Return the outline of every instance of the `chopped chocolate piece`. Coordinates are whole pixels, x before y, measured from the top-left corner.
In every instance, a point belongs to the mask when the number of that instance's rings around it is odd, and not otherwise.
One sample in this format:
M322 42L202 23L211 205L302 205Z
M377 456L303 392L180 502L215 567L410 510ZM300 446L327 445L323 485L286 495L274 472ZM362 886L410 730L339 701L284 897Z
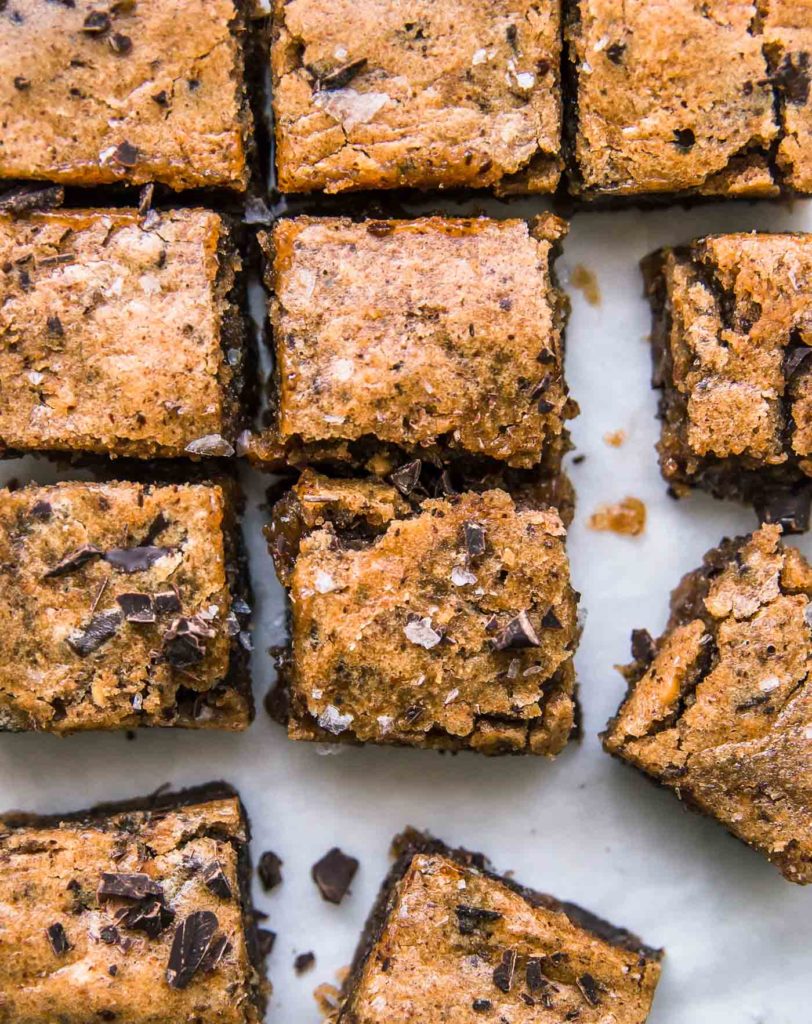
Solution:
M564 629L563 625L552 609L548 609L543 616L541 620L541 628L546 629Z
M649 665L656 655L656 645L648 630L644 629L633 629L631 636L631 649L632 657L637 661Z
M484 554L486 548L484 528L478 523L470 521L463 524L464 528L465 545L469 556L473 558Z
M66 934L64 927L59 921L47 927L47 937L54 954L58 956L62 955L68 951L71 947Z
M585 1024L645 1024L659 977L661 952L644 946L636 937L575 906L530 890L494 873L482 855L448 848L432 838L410 831L394 840L397 859L372 910L346 981L334 1024L389 1024L393 1021L469 1021L473 1014L485 1014L495 1022L559 1022L578 1019ZM487 929L459 930L455 927L461 890L475 907L493 908L496 916ZM543 977L542 964L549 964L555 983Z
M323 899L334 904L340 904L347 893L359 866L359 860L345 854L338 848L334 847L317 862L313 866L311 870L312 877L318 887Z
M170 553L170 549L151 545L128 548L116 548L106 551L103 556L105 560L116 569L128 574L147 571L156 562Z
M221 899L227 900L231 899L233 895L231 885L220 861L212 861L203 869L201 877L209 890Z
M276 938L276 933L271 930L259 927L256 931L260 951L262 958L267 958L273 950Z
M126 55L131 52L133 45L130 37L121 33L115 33L109 38L108 43L113 52L120 55Z
M805 485L791 489L778 487L761 492L753 499L756 512L761 522L779 524L784 534L796 534L805 532L809 529L810 517L810 507L812 503L812 478Z
M121 615L118 611L108 611L93 616L83 629L72 632L67 638L67 643L76 654L84 658L96 651L111 639L118 631L122 622Z
M172 622L163 639L163 653L168 662L175 668L189 668L203 661L206 656L206 642L217 635L207 622L199 616L192 617L179 617Z
M264 851L260 857L257 870L263 888L266 892L270 891L280 884L282 880L281 867L283 862L274 851Z
M421 460L415 460L401 466L399 469L392 473L390 478L394 484L403 495L407 497L412 494L417 487L420 479L422 464Z
M310 970L315 964L315 956L313 952L306 952L296 956L294 963L295 972L300 975Z
M109 925L101 928L99 935L101 941L109 945L114 945L119 943L121 937L118 928L112 925Z
M159 591L154 596L154 603L155 609L158 614L172 614L181 611L182 606L180 600L177 590Z
M89 34L103 34L110 30L111 26L111 20L108 14L100 11L93 11L86 16L83 25L83 31Z
M338 6L330 0L299 0L294 4L277 3L271 57L278 188L287 193L398 188L493 188L499 193L554 192L562 169L561 34L561 7L550 0L500 0L500 4L407 0L363 0Z
M135 931L143 932L152 938L156 938L172 924L175 918L175 913L166 905L163 895L151 897L146 897L138 902L135 906L124 907L115 912L115 920L120 927Z
M502 913L495 911L461 904L455 907L459 930L461 934L468 935L501 919Z
M65 555L52 569L45 573L45 578L54 578L73 573L88 563L102 556L102 552L90 545L85 545Z
M163 887L149 876L143 873L124 873L102 872L101 879L97 892L99 899L111 897L121 897L136 900L141 900L150 895L163 896Z
M766 525L749 536L724 541L706 554L702 567L686 575L672 593L671 616L664 632L651 651L622 670L628 682L628 694L603 735L604 748L669 788L690 807L717 819L732 833L766 856L792 883L812 883L812 816L807 787L812 692L807 682L812 646L809 618L812 596L812 569L797 549L783 545L778 525Z
M152 598L148 594L130 593L122 593L117 596L116 600L120 607L126 621L137 623L154 623L156 619Z
M526 611L522 611L510 621L494 640L494 648L499 651L508 650L517 650L541 646L541 642L528 617Z
M187 987L198 970L200 970L215 936L219 924L217 916L210 911L196 911L189 914L177 927L170 953L166 974L167 983L174 989L183 989Z
M230 953L232 947L229 941L225 935L217 935L208 947L200 964L200 968L203 972L210 973L216 969L226 955Z

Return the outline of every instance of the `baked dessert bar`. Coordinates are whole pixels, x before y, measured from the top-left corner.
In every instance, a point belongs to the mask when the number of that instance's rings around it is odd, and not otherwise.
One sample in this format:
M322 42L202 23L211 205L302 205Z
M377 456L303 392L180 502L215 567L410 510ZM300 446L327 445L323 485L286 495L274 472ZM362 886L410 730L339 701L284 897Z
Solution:
M89 187L120 181L127 183L161 182L176 190L217 186L244 191L248 178L246 152L252 128L243 72L244 0L122 0L98 2L91 0L5 0L0 6L0 178L41 179Z
M577 412L563 380L563 325L567 302L553 281L552 264L567 225L547 213L531 222L512 220L421 218L410 220L352 222L348 219L299 217L280 221L262 241L267 256L276 370L275 419L269 431L248 441L248 455L256 462L276 469L285 463L348 463L384 475L405 461L418 458L436 462L483 460L509 467L557 469L568 445L565 421Z
M741 197L775 196L782 190L807 192L812 178L812 161L807 144L812 117L809 101L809 52L812 47L812 18L807 5L783 1L765 4L740 0L715 0L703 4L681 0L658 6L641 0L571 0L567 22L568 67L573 100L567 123L574 171L571 188L584 199L665 194Z
M338 191L354 189L477 187L500 192L554 192L561 172L560 6L557 0L398 0L274 0L274 35L272 47L273 104L276 128L277 185L282 192Z
M191 209L139 215L135 209L39 212L21 218L0 214L0 452L69 451L142 458L233 454L232 443L241 423L240 400L244 355L242 320L234 300L240 261L223 218L213 212Z
M245 729L253 714L247 651L247 569L240 555L232 484L153 485L126 483L63 483L0 491L0 631L0 730L33 730L63 733L79 730L131 728L142 725Z
M711 235L684 248L662 250L644 261L643 270L653 315L654 386L662 388L660 458L663 476L678 495L697 485L720 497L737 497L756 504L764 517L796 530L808 526L812 464L812 363L808 360L812 327L812 235L756 234Z
M442 842L409 830L393 841L397 859L371 912L344 988L344 1002L337 1011L336 1024L383 1024L394 1020L408 1024L437 1019L457 1024L478 1019L550 1024L576 1021L580 1024L645 1024L661 970L662 951L648 948L634 935L613 926L577 906L531 890L493 872L483 855L446 847Z
M277 503L267 535L280 579L290 595L291 647L281 658L279 680L269 699L269 711L287 725L291 739L363 742L506 753L558 754L577 727L573 655L579 632L564 542L565 528L556 510L523 506L502 490L406 500L395 487L377 481L329 479L307 470L289 494Z
M0 947L0 1022L34 1024L86 1024L89 1020L152 1024L159 1021L194 1021L204 1024L261 1024L269 985L264 980L250 897L249 826L242 804L232 787L218 784L64 816L42 817L13 813L0 817L0 902L3 907L3 941Z
M728 830L773 861L789 881L812 883L812 702L809 685L812 570L797 549L782 546L779 526L769 525L749 536L725 541L706 554L701 568L686 575L671 596L671 616L664 634L655 643L644 630L632 633L633 662L623 670L629 685L627 697L603 736L605 748L673 790L687 805L718 819Z

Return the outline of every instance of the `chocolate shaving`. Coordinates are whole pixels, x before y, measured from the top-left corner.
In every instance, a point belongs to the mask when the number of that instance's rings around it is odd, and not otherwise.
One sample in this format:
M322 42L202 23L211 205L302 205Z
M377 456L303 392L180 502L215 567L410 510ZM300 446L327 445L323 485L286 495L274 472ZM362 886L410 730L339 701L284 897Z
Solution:
M177 589L161 591L154 595L154 606L158 614L172 614L180 611L182 606Z
M323 899L334 904L340 904L346 894L359 866L359 861L351 856L345 855L339 848L335 847L311 867L311 875L319 890Z
M474 557L482 555L485 551L486 546L485 539L485 531L482 525L473 521L469 521L464 523L463 529L466 549L469 556Z
M57 922L46 928L46 933L53 952L57 956L65 954L71 947L64 928L61 923Z
M602 987L591 974L585 973L576 979L576 983L584 998L588 1002L590 1006L597 1006L600 1001L600 995Z
M89 562L101 557L103 553L91 545L83 545L68 554L50 570L46 573L44 578L57 578L75 572Z
M506 625L502 631L494 638L494 648L499 651L510 650L518 650L540 646L540 640L529 620L526 611L522 611Z
M170 548L149 545L127 548L117 548L111 549L103 554L104 559L117 570L130 574L137 572L146 571L157 561L170 553Z
M171 925L175 918L175 913L166 905L164 895L155 896L148 896L138 902L133 906L121 908L116 912L115 919L117 924L122 927L131 930L144 932L149 938L156 938Z
M156 617L152 599L148 594L132 593L122 593L115 598L121 609L125 619L128 622L149 624L156 622Z
M456 905L455 912L457 916L459 932L464 935L470 935L502 918L502 913L468 905Z
M166 972L166 981L172 989L185 989L196 973L203 965L218 926L218 919L214 913L205 910L192 912L178 926L175 932Z
M527 987L531 993L537 993L545 990L549 984L543 973L542 966L542 958L532 957L527 959L525 976Z
M201 876L204 883L209 890L215 895L224 900L230 900L232 897L232 888L220 862L216 860L208 864L203 870Z
M176 668L183 669L198 664L205 658L206 652L205 641L215 636L214 632L200 616L180 617L172 621L163 638L163 654L169 664Z
M401 466L390 475L391 481L401 494L407 497L412 494L417 487L419 482L422 468L422 464L421 460L415 460Z
M274 851L264 851L260 857L257 869L257 872L263 887L266 892L270 891L280 884L282 880L281 867L283 862Z
M493 982L495 986L505 993L509 992L512 985L517 958L517 954L515 950L506 950L503 954L500 964L493 970Z
M336 90L344 87L358 75L367 66L367 58L361 58L345 64L326 73L322 73L312 67L307 68L316 79L318 89L326 91Z
M315 963L315 954L311 951L310 951L297 955L294 962L294 968L297 974L300 975L311 969Z
M64 188L57 186L40 187L36 186L17 186L0 195L0 211L17 214L32 210L44 210L62 206L64 202Z
M75 653L81 657L85 657L99 649L115 635L121 624L121 614L116 611L107 611L93 616L87 626L82 630L73 632L67 639L67 643Z
M101 872L101 881L96 892L99 900L110 897L117 897L135 900L141 900L148 896L163 896L162 886L145 873L123 873Z

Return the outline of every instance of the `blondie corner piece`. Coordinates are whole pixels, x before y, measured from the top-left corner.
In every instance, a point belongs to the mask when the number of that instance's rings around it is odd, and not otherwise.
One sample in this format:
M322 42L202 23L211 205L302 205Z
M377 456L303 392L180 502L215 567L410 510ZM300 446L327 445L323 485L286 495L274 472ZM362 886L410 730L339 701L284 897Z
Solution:
M654 387L662 388L660 458L662 474L677 495L696 485L720 497L741 499L754 504L762 517L795 532L807 529L812 491L812 373L810 321L812 314L812 234L750 234L712 235L683 248L661 250L643 261L643 271L653 312Z
M561 173L560 4L552 0L434 0L275 0L272 62L278 186L282 192L337 191L356 189L475 187L496 189L497 193L554 192Z
M149 213L113 209L38 213L20 217L0 214L0 453L66 451L141 458L233 455L232 445L241 424L244 350L242 318L236 303L237 277L241 263L223 218L201 208Z
M567 301L553 281L552 264L567 225L547 213L532 221L428 217L411 220L353 222L347 219L299 217L280 221L264 239L276 362L276 419L269 432L249 442L249 456L261 464L346 462L383 475L408 458L425 458L439 463L468 458L524 469L544 464L556 472L568 443L565 421L577 412L563 379L563 327Z
M706 554L702 568L686 575L671 596L671 618L662 637L655 643L644 630L633 633L632 651L635 661L623 670L630 687L627 696L603 737L605 748L673 790L686 804L719 820L728 830L772 860L790 882L812 883L812 702L808 676L811 667L812 569L796 549L782 546L778 526L766 526L750 536L726 541Z
M645 947L636 936L617 928L574 905L528 889L493 873L483 855L449 848L439 841L410 830L394 840L396 860L371 913L344 988L344 1000L334 1024L417 1024L426 1020L465 1024L473 1020L520 1021L530 1024L606 1024L645 1024L661 971L662 951Z
M101 806L86 812L44 818L16 813L0 816L0 904L3 908L3 941L0 945L0 1023L5 1024L87 1024L88 1020L151 1024L161 1021L195 1021L199 1024L261 1024L268 992L251 904L248 820L236 791L221 782L120 805Z
M571 0L567 19L568 63L574 98L567 122L575 169L572 190L584 199L680 195L753 198L777 195L781 192L808 192L812 186L812 159L809 145L812 115L809 91L809 53L812 48L812 17L808 5L781 0L765 3L717 0L699 5L691 0L673 0L663 7L638 0L624 3L599 0Z
M292 644L280 667L280 679L268 702L272 714L287 724L291 739L362 742L480 751L489 754L524 753L555 755L577 729L573 655L579 632L564 543L565 529L556 510L523 507L501 489L408 501L393 487L376 482L329 479L307 471L290 493L275 506L268 537L280 577L290 595Z
M159 182L177 190L198 187L224 187L245 191L248 175L246 154L252 129L243 71L244 3L240 0L129 0L123 2L8 0L0 4L0 109L3 113L0 141L0 178L39 179L81 186Z
M249 610L247 568L241 553L231 483L157 486L128 483L63 483L0 491L0 636L0 730L34 730L64 733L85 729L115 729L151 726L245 729L253 716L248 656L243 643Z

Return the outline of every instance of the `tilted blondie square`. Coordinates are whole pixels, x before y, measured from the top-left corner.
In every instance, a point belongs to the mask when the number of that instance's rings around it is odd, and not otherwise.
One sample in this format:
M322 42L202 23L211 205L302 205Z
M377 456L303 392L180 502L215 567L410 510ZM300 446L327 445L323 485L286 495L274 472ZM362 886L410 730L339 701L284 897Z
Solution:
M655 4L639 0L572 0L567 19L568 65L572 95L571 108L565 117L574 168L572 191L586 199L677 194L722 197L777 196L781 190L807 192L812 181L812 158L806 145L812 125L812 109L809 102L809 52L812 48L812 16L807 5L783 1L761 4L751 0L714 0L701 4L686 0Z
M218 186L243 191L249 179L246 154L252 129L243 70L243 37L246 32L243 0L128 0L98 3L94 0L6 0L0 6L0 178L41 179L74 185L161 182L175 189Z
M644 260L643 270L653 314L654 385L663 391L659 412L663 422L659 449L662 474L678 495L697 485L720 497L736 497L755 504L765 518L796 530L808 526L812 468L812 346L812 234L752 234L711 235L684 248L663 250Z
M567 301L555 285L551 266L567 225L548 213L533 221L441 218L353 222L347 219L301 217L280 221L263 242L267 256L275 358L275 419L269 431L249 441L248 456L261 465L345 462L385 475L407 458L439 462L484 460L507 467L532 468L542 465L553 475L568 444L565 422L578 411L568 396L563 374L563 327Z
M272 48L273 102L276 126L277 185L282 192L338 191L356 189L477 187L501 192L554 192L561 172L560 6L557 0L343 0L274 0L274 38Z
M645 1024L659 979L662 951L646 947L635 935L613 926L577 906L526 888L493 872L483 855L446 847L442 842L409 830L393 841L397 859L370 915L344 987L344 1000L337 1012L334 1024L416 1024L427 1021L467 1024L473 1020L520 1021L524 1024L607 1024Z
M287 724L291 739L364 742L479 751L488 754L521 753L553 755L561 751L577 728L573 656L579 633L561 519L555 509L526 507L499 489L430 499L416 492L409 501L392 486L369 480L328 479L307 470L290 493L276 504L268 537L281 581L290 592L291 648L281 659L280 678L269 700L270 713Z
M0 903L3 907L3 941L0 945L0 1023L5 1024L85 1024L89 1021L125 1021L129 1024L156 1024L160 1021L195 1021L199 1024L261 1024L269 988L264 978L250 896L249 825L238 795L230 786L218 784L63 816L41 817L15 813L0 816Z
M812 883L812 691L807 677L811 666L812 570L798 550L781 545L779 527L770 524L748 537L726 540L705 555L702 568L687 574L672 594L671 619L656 644L644 630L633 633L632 651L635 661L624 670L629 686L627 697L603 737L606 750L631 763L674 792L690 806L718 819L728 830L772 860L790 882Z
M143 458L234 454L232 444L243 420L240 405L245 357L242 319L235 300L240 259L223 218L206 210L152 211L142 218L135 209L41 212L22 217L0 215L0 452L68 451Z
M144 725L245 729L253 714L248 658L241 639L247 637L247 568L240 552L233 489L230 483L156 486L130 483L63 483L0 491L0 636L0 730L34 730L64 733L84 729L120 729Z

